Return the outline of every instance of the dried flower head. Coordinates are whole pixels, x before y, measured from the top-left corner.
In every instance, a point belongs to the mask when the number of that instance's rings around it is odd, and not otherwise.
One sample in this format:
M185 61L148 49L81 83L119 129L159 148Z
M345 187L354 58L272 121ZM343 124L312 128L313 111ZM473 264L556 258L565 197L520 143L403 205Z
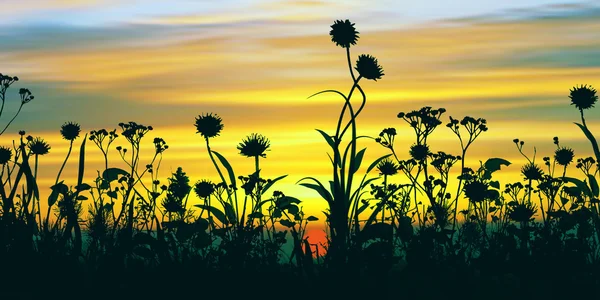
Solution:
M569 98L571 99L571 105L575 105L579 110L582 110L592 108L598 99L598 97L596 94L596 90L590 86L590 87L583 85L579 87L575 86L571 91L570 89L570 94Z
M69 122L62 125L61 128L60 132L64 139L71 141L75 140L79 135L81 131L80 125L76 123L72 122Z
M32 154L39 155L43 155L48 154L51 148L49 144L41 138L40 137L36 137L36 138L30 141L27 145Z
M384 75L382 67L378 63L376 58L370 55L363 54L358 57L355 69L358 71L361 76L367 79L374 80L380 79Z
M195 192L199 198L204 198L208 197L215 192L215 187L213 183L207 180L203 180L198 182L197 182L194 187Z
M409 153L411 157L417 161L421 161L426 159L428 155L430 155L429 147L427 145L415 144L410 147L410 149Z
M351 45L355 45L359 37L357 32L354 26L355 24L350 22L349 20L341 21L343 20L336 20L332 26L331 24L331 29L330 33L332 41L338 46L345 48L350 48Z
M380 175L382 175L391 176L397 174L399 167L395 162L389 159L383 159L377 166L378 171L379 169Z
M262 157L266 157L265 152L269 149L270 145L270 141L264 136L259 134L253 133L241 142L237 147L238 150L240 150L240 154L247 157L256 157L260 156Z
M487 198L489 194L488 189L488 185L478 180L474 180L466 183L463 189L466 197L472 202L476 203L481 202Z
M526 180L541 180L543 175L543 173L542 169L535 164L533 163L527 163L521 170L521 172L524 176Z
M12 156L12 152L10 148L2 146L0 146L0 165L2 165L6 164L10 160Z
M568 166L572 161L573 163L574 155L574 150L570 148L566 147L561 147L561 148L556 149L554 158L558 164L564 166Z
M511 209L509 209L508 215L511 220L518 222L527 222L531 220L535 213L537 209L537 208L534 204L528 203L519 203L521 204L517 204Z
M199 133L206 138L210 138L218 136L220 132L223 128L222 120L219 116L215 114L210 113L205 115L200 115L196 118L195 125L198 133Z

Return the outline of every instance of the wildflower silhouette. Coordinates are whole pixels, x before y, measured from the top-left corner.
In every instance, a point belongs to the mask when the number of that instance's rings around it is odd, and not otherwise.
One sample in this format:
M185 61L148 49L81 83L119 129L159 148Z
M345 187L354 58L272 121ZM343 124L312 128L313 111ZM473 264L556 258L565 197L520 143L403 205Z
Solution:
M12 152L11 149L3 146L0 146L0 164L4 165L8 162L9 162L12 156Z
M355 45L359 37L358 34L359 34L354 27L355 23L352 23L348 20L343 21L341 20L336 20L332 26L331 24L331 28L330 34L333 42L337 45L344 48L349 48L353 45Z
M422 161L426 159L431 153L428 146L426 145L419 144L415 144L410 147L410 149L409 153L411 157L417 161Z
M252 157L256 158L261 157L266 158L266 154L265 152L269 149L270 145L270 141L264 136L259 134L254 133L244 139L237 147L241 155L248 157Z
M215 192L215 188L213 183L207 180L203 180L198 182L194 185L194 190L196 194L199 198L204 199L208 197L214 193Z
M61 126L61 128L60 132L62 136L65 140L72 141L76 139L79 135L81 131L80 125L76 123L72 122L68 122Z
M554 154L555 159L559 165L565 166L565 167L572 163L574 158L574 150L570 148L566 147L559 147L555 152L555 156Z
M41 138L40 137L36 137L36 138L32 140L28 143L28 147L33 155L43 155L48 154L51 148L49 144Z
M587 85L583 85L579 87L574 87L570 92L571 105L575 105L577 109L582 110L593 108L598 99L598 97L596 94L597 91L592 87L588 87Z
M223 129L224 125L222 124L222 120L219 116L215 114L209 113L210 114L201 115L196 118L195 125L198 133L200 133L203 137L208 138L212 138L218 136Z
M358 60L357 60L355 69L357 70L361 77L371 80L375 80L380 79L384 75L382 67L378 63L377 59L370 55L363 55L365 54L359 56Z
M533 163L527 163L521 170L522 175L525 177L525 180L541 180L543 175L543 172L541 168L537 165Z
M15 76L11 76L0 73L0 98L1 102L0 109L0 118L4 111L6 100L6 93L9 87L16 82L19 81L19 78ZM15 114L9 121L4 128L0 133L1 136L4 133L17 117L20 113L24 105L28 103L34 99L34 97L29 89L21 88L19 91L19 95L21 99L21 103Z
M379 169L380 175L391 176L397 174L399 167L395 162L390 159L383 159L377 166L378 171Z
M366 149L357 150L357 128L356 121L366 104L366 96L362 88L359 84L362 78L374 80L380 79L384 75L383 70L374 56L364 54L359 56L353 69L349 46L355 45L358 38L358 33L350 21L336 20L331 27L332 42L345 49L349 73L352 80L352 85L347 95L337 90L327 90L316 93L309 98L325 93L333 93L343 98L344 104L338 119L335 135L330 135L321 130L316 129L323 137L333 152L333 156L330 156L334 179L330 181L329 190L318 180L312 177L303 178L298 182L302 185L317 192L327 203L329 207L327 218L330 234L330 241L326 259L329 265L343 276L348 276L346 270L348 260L349 246L351 242L352 230L358 231L358 208L361 192L367 185L364 178L355 191L352 188L354 175L359 169ZM363 98L357 111L351 102L352 96L357 89ZM349 128L351 136L345 149L340 150L342 139ZM381 157L370 165L367 171L368 174L385 157ZM347 110L349 114L349 121L344 123ZM354 70L358 71L358 76L355 75ZM308 183L302 181L311 181L315 183Z

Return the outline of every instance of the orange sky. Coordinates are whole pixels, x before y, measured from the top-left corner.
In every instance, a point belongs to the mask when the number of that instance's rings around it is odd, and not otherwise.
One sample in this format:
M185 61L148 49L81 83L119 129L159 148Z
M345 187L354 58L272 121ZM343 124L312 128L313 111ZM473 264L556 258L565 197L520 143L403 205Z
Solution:
M171 147L165 152L162 171L163 181L179 166L195 181L206 178L216 179L201 137L195 133L194 118L201 113L213 112L223 117L225 125L223 134L213 141L213 149L225 155L233 165L238 175L247 175L253 169L253 161L237 155L236 145L248 134L256 132L266 135L271 141L272 149L262 163L266 178L290 174L274 188L303 200L306 213L324 220L325 203L312 192L295 184L302 177L313 176L327 181L330 173L325 144L315 127L332 133L342 104L337 97L324 96L307 99L309 95L324 89L339 89L345 93L351 87L343 49L332 44L328 33L332 21L343 16L332 15L331 11L309 0L293 10L288 6L257 4L252 8L262 17L258 20L241 11L210 13L139 16L114 23L90 25L21 23L14 19L6 26L12 30L0 34L0 72L21 77L8 99L15 99L19 87L29 87L36 97L2 138L2 145L8 145L19 129L26 129L30 135L44 137L52 146L51 154L41 159L40 177L43 198L59 168L68 146L58 135L59 126L68 120L80 123L85 131L116 128L119 122L134 121L157 128L145 143L147 154L152 152L152 136L161 136ZM450 115L458 119L468 115L487 119L490 130L482 135L472 148L467 165L474 168L488 157L501 157L515 163L498 174L502 184L520 179L518 173L523 162L512 141L515 137L525 140L529 155L537 147L539 159L553 154L552 137L559 136L563 145L573 147L578 157L592 154L581 132L572 122L577 121L578 113L569 103L568 90L576 84L600 85L600 13L596 7L583 5L554 10L550 17L542 7L534 7L524 17L506 18L511 13L499 11L492 15L432 20L407 24L380 24L355 12L346 11L361 33L358 45L351 50L355 60L359 54L368 53L377 57L386 74L379 82L363 82L369 101L359 120L359 134L376 136L385 127L395 127L400 131L395 143L405 159L414 138L407 125L396 118L396 113L428 106L447 108L443 121ZM458 140L442 125L433 136L432 149L458 154ZM101 2L110 8L110 1L55 1L47 6L61 14L67 9L90 10ZM99 165L99 152L89 143L86 180L92 180ZM365 163L387 153L373 142L362 142L368 148ZM63 176L72 183L75 179L77 150ZM600 131L597 111L591 110L588 125ZM25 15L32 7L15 7L15 11ZM0 119L7 122L10 111Z

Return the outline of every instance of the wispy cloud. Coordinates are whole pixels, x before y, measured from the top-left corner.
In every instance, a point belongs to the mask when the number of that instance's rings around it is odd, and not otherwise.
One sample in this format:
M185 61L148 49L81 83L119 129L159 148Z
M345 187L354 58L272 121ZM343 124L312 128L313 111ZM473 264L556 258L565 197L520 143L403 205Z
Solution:
M215 146L230 157L236 157L235 144L251 132L260 132L272 139L274 149L265 168L274 175L292 171L295 176L328 175L326 150L314 128L333 129L333 118L342 106L340 99L330 96L306 98L313 93L328 88L349 89L344 50L333 46L327 33L335 14L346 9L328 1L279 2L249 3L229 11L203 2L195 5L207 7L206 12L185 13L179 10L156 11L157 2L148 5L156 8L137 15L122 10L122 22L99 26L45 25L9 26L0 35L1 72L21 76L19 86L30 87L37 98L26 107L14 127L48 137L57 156L46 161L55 166L65 145L56 134L63 121L80 121L86 130L115 127L117 123L131 120L155 126L171 147L165 155L165 166L187 165L192 177L212 176L203 159L201 145L192 126L194 117L203 112L216 112L226 120L226 130ZM600 13L594 6L569 4L521 11L518 18L511 12L450 22L446 20L419 26L376 29L380 20L354 19L362 36L352 55L367 53L376 55L387 74L379 83L365 82L363 86L369 96L367 108L359 120L362 134L376 135L383 127L398 126L400 147L407 148L412 143L410 130L396 118L396 113L426 106L445 107L451 115L458 118L467 115L489 119L490 130L473 149L473 163L488 156L498 156L514 160L521 159L510 141L519 137L550 155L553 145L550 139L556 135L574 147L581 147L581 156L588 151L583 136L572 123L578 116L569 106L568 91L573 85L585 83L600 85L600 17ZM124 5L96 1L48 2L33 9L35 2L14 5L17 15L53 9L62 10ZM434 147L457 149L452 136L441 127ZM384 152L373 144L364 144L369 147L368 158L373 159ZM235 164L245 165L246 161L241 157L233 159ZM259 15L244 12L245 6L258 11ZM600 128L600 124L590 122L591 128ZM350 0L349 7L361 5Z

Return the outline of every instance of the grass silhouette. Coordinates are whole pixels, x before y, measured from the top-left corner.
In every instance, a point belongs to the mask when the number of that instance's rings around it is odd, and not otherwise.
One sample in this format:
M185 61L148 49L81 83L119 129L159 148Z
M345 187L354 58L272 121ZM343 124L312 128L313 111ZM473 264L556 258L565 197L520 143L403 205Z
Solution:
M521 169L523 181L501 184L493 175L512 163L502 158L490 158L474 169L467 167L468 149L489 128L486 119L466 116L461 119L449 118L443 129L445 108L425 107L396 115L414 131L414 144L401 152L395 144L396 128L384 128L377 137L359 135L358 119L368 99L360 80L380 80L385 75L375 56L360 54L354 65L350 49L360 39L353 22L338 20L331 27L331 41L345 50L351 84L347 94L334 90L321 91L310 97L332 92L344 100L334 135L316 129L332 151L328 154L333 177L326 183L308 176L297 183L318 193L328 205L326 216L327 233L326 254L314 253L306 234L308 224L319 219L303 213L302 200L275 189L288 175L270 179L261 177L261 160L267 159L271 140L254 132L236 146L242 156L253 159L254 172L239 177L227 159L210 145L225 130L224 121L215 113L198 114L194 124L220 181L199 180L193 183L181 166L161 183L161 160L170 147L163 138L153 137L154 152L149 161L142 161L141 145L147 142L153 127L131 122L118 124L119 130L98 129L82 135L80 124L67 122L59 130L70 145L49 194L47 212L41 212L38 179L39 161L52 147L40 137L27 136L23 130L11 147L0 147L1 183L0 239L1 295L11 298L59 297L63 298L150 297L208 296L220 292L222 297L256 297L269 294L293 297L396 296L436 299L455 295L464 298L548 298L584 295L600 296L600 203L599 172L600 152L597 141L586 123L585 112L593 108L598 98L595 89L586 85L574 87L570 92L571 103L581 114L581 123L575 123L590 142L595 157L576 158L574 149L562 145L555 136L556 153L536 161L536 151L529 156L523 140L513 139L518 152L528 161ZM450 130L461 147L457 156L431 147L431 134L437 130ZM90 143L102 154L104 165L93 182L83 182ZM358 149L358 139L368 140L389 153L369 163L364 174L358 174L367 148ZM76 183L60 180L74 147L80 146ZM1 118L8 90L19 78L0 74ZM34 99L29 89L20 89L21 104L15 115L6 124L0 135L4 133L27 103ZM188 200L193 193L202 201L194 206ZM126 168L115 167L113 155ZM465 203L466 208L458 212L458 201ZM360 94L358 107L351 97ZM573 178L571 165L580 173ZM449 190L454 181L457 190Z

